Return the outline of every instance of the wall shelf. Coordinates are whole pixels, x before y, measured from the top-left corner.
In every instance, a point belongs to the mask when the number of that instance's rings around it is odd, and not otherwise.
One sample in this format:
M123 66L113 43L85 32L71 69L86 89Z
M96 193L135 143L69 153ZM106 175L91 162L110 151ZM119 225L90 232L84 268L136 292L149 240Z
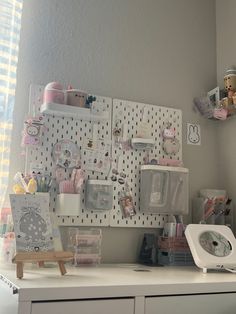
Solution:
M131 142L133 149L140 150L148 150L152 149L155 145L155 141L151 138L132 138Z
M69 117L74 118L78 120L95 121L95 122L104 121L109 119L109 112L106 111L100 114L95 114L91 113L91 109L72 106L60 104L52 103L45 103L41 105L40 112L43 114L56 116L61 117Z

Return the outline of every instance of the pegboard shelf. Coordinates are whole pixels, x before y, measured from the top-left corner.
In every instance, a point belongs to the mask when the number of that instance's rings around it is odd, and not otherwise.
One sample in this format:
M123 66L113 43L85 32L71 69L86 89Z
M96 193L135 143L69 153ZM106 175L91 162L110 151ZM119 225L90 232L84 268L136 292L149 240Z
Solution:
M78 120L92 121L96 122L108 120L109 118L109 113L110 112L106 111L100 114L92 114L90 109L60 104L52 103L45 103L41 105L40 112L47 115L51 115L59 117L66 117L68 118L72 117Z
M137 150L149 150L153 148L155 144L155 141L153 139L141 138L132 138L131 143L133 148Z

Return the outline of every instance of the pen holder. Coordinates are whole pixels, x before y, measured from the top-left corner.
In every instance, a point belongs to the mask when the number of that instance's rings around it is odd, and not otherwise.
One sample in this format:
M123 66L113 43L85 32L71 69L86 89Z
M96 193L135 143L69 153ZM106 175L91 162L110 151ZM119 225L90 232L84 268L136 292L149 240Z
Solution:
M56 206L56 211L58 215L65 216L78 216L80 213L80 194L67 194L63 193L57 195Z

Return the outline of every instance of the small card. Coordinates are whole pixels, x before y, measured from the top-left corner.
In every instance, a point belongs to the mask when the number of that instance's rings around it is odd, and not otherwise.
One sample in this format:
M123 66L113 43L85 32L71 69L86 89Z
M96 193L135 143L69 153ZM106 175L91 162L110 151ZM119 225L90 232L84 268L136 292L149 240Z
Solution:
M103 173L108 173L110 168L111 158L111 141L109 140L98 139L98 140L87 139L84 143L83 147L82 156L82 161L83 169Z
M17 252L22 251L30 252L45 251L49 251L54 249L53 239L52 232L52 226L50 218L49 207L49 193L43 193L46 195L33 195L29 194L21 195L10 195L10 200L11 204L14 227L15 236L16 240L16 248Z

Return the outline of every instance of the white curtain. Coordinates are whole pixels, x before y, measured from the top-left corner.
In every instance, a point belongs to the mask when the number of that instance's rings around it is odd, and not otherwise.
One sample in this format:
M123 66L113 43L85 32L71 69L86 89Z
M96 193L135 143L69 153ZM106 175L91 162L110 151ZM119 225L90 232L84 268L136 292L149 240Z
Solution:
M15 98L16 78L19 42L20 36L21 20L23 0L0 0L0 213L3 206L8 183L9 161L12 124L12 118Z

